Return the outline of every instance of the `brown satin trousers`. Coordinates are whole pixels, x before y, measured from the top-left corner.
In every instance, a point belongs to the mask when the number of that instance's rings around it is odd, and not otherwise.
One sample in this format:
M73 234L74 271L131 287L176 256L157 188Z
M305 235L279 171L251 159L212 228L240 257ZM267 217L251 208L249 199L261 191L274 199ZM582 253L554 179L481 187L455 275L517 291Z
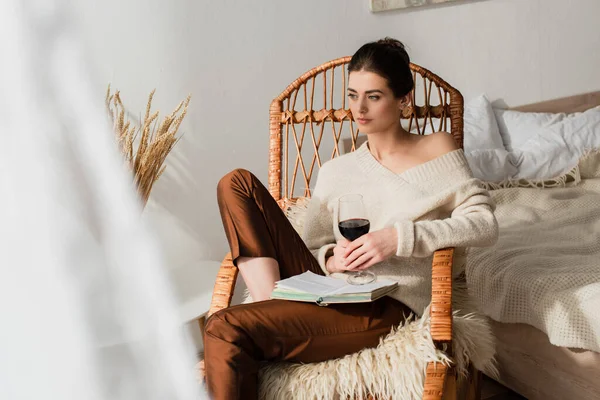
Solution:
M317 362L344 356L366 348L377 346L380 338L390 332L391 327L403 321L412 312L408 307L388 296L370 303L340 304L323 307L310 303L276 300L271 300L229 307L214 314L207 321L204 336L206 383L211 398L217 400L258 399L258 371L262 362L281 361L305 363ZM218 184L218 202L226 234L235 264L239 256L252 257L272 257L278 261L281 279L310 271L323 276L320 266L268 191L254 175L247 171L238 169L224 176Z

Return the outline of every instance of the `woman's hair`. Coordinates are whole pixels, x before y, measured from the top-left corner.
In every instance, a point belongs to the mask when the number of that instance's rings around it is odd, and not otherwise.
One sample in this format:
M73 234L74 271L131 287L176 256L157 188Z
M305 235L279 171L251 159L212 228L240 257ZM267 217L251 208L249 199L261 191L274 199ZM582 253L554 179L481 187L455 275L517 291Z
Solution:
M414 86L413 76L409 66L410 61L409 56L402 42L392 38L386 37L375 42L371 42L364 45L352 56L348 66L348 72L358 71L362 70L375 73L386 79L390 88L393 92L396 98L400 98L411 92Z

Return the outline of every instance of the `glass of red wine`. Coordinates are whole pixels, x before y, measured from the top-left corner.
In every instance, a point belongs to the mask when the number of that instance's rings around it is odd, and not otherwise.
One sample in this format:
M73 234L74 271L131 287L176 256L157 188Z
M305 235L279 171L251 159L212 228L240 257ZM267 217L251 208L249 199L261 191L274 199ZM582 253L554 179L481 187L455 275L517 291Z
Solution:
M341 235L350 241L354 241L363 235L369 232L370 226L370 222L367 217L363 200L362 195L358 194L349 194L341 196L338 200L338 227ZM360 285L370 283L376 280L375 274L369 271L352 272L348 278L349 284Z

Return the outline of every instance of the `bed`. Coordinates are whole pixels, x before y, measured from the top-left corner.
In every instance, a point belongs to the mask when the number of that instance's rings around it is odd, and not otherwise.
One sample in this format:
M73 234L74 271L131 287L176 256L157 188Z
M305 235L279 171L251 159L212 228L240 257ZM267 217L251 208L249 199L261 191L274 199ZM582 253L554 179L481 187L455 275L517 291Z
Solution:
M497 358L500 375L497 380L514 391L529 399L559 400L572 399L582 400L600 399L600 353L589 348L599 348L600 336L597 329L590 328L586 342L576 346L557 346L550 342L560 343L563 338L559 335L549 335L528 323L512 323L492 321L493 330L497 338ZM491 293L493 285L490 280L500 281L509 277L514 281L518 275L526 279L528 271L526 266L520 265L521 275L505 273L501 264L506 254L497 255L498 249L476 251L467 270L476 276L469 279L476 297L487 304L482 306L484 312L494 318L504 320L510 319L520 320L505 309L518 306L511 304L511 295L518 296L517 292ZM571 113L589 110L600 105L600 92L582 95L514 108L513 110L524 112L553 113ZM564 195L570 193L563 188L570 185L576 187L581 176L574 173L561 180L552 182L538 193L544 194L549 193ZM599 224L587 226L586 222L581 225L581 230L586 231L584 237L592 237L591 247L598 242ZM595 268L584 278L597 288L600 283L600 261L596 261ZM600 304L600 298L596 293L586 300L586 307ZM592 200L588 212L593 212L596 204L600 210L600 201ZM499 264L492 266L487 265L485 256L489 260L494 257ZM533 256L546 257L552 261L551 253L541 252ZM600 309L588 310L588 315L595 314L596 321L600 313ZM528 245L530 238L521 231L521 240ZM531 179L523 179L519 181L525 186L533 183ZM534 292L538 289L532 283L529 291ZM544 325L548 320L539 321L537 325ZM569 212L576 215L580 210L575 209ZM559 298L562 294L558 289L555 295ZM522 292L530 283L523 283ZM510 140L505 140L504 144L510 146ZM584 312L585 307L577 306L577 313L581 307ZM482 271L481 276L477 277L477 271ZM581 296L581 290L574 295ZM547 310L549 305L542 306ZM587 290L588 298L591 292Z

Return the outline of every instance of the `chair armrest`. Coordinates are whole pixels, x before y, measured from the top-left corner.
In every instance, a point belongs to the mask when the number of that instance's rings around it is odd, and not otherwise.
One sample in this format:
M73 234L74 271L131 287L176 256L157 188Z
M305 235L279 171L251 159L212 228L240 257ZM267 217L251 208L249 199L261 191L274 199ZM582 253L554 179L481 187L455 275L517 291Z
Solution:
M215 283L210 308L207 315L208 318L214 313L222 309L229 307L233 296L237 277L239 270L232 262L231 253L228 253L224 259L218 272Z
M431 334L434 342L438 348L447 343L451 343L452 337L452 269L454 252L454 248L440 249L434 253L432 265L432 299L430 313L431 311ZM451 352L451 345L445 352Z

